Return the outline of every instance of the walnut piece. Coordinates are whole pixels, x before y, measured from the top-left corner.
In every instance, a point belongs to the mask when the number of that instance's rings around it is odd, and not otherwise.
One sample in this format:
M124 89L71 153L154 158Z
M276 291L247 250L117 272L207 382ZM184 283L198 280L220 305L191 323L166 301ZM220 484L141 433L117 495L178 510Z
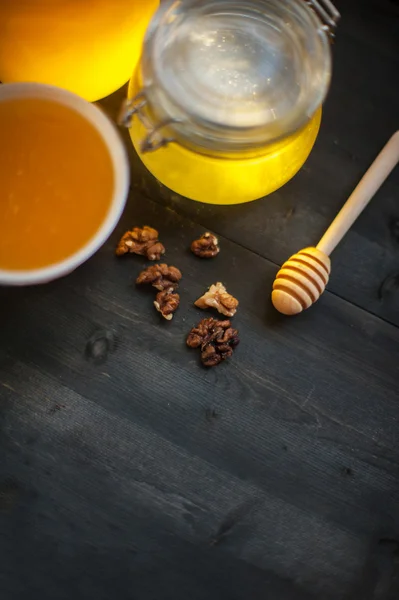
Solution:
M141 228L136 227L132 230L125 233L118 245L116 251L116 256L121 256L130 253L147 257L151 261L156 260L160 260L161 256L165 253L165 248L158 240L159 235L157 230L147 226Z
M180 303L180 298L179 294L175 293L173 288L169 288L169 289L159 292L154 303L156 309L165 319L169 321L173 319L174 314L178 308Z
M210 287L208 291L200 298L195 303L196 306L202 309L206 309L210 307L215 308L222 314L228 317L232 317L236 314L239 303L238 300L228 293L225 287L222 283L218 282Z
M182 277L180 270L175 267L164 264L157 264L149 267L140 273L136 281L137 285L146 284L150 284L161 292L169 289L176 290Z
M201 258L212 258L218 255L220 251L219 243L217 237L212 234L208 232L204 234L201 238L197 240L192 243L191 248L192 252L197 256Z
M233 351L239 345L239 334L237 330L232 328L230 320L220 321L212 318L208 318L201 321L196 327L192 329L187 339L187 345L191 348L200 348L201 352L201 360L204 366L209 367L216 366L233 355Z

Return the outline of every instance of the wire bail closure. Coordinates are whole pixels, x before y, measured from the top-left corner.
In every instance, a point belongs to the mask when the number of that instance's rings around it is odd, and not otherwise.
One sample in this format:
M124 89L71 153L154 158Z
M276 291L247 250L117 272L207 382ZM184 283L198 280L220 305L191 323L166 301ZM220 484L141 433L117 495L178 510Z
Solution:
M324 31L328 34L332 41L335 37L335 32L339 21L341 17L339 12L331 1L332 0L305 0L306 4L308 4L314 11L323 24L322 27Z
M162 130L169 125L179 122L175 119L165 119L155 127L144 111L147 106L147 98L144 90L141 90L134 98L125 100L122 106L118 119L118 125L129 129L132 126L134 117L137 116L149 134L140 142L140 149L143 154L156 151L175 141L173 137L166 137L162 135Z

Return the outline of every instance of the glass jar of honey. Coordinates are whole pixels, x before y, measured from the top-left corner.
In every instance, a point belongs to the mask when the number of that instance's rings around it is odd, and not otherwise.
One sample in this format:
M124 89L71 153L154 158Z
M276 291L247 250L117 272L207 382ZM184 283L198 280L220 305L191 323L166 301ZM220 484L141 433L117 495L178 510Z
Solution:
M318 134L321 117L321 106L329 88L332 64L330 43L339 15L329 0L244 0L171 0L163 3L150 24L146 37L141 61L130 82L128 99L122 109L121 122L128 127L136 150L149 171L163 184L180 195L202 202L217 204L236 204L251 201L271 193L291 179L306 161Z

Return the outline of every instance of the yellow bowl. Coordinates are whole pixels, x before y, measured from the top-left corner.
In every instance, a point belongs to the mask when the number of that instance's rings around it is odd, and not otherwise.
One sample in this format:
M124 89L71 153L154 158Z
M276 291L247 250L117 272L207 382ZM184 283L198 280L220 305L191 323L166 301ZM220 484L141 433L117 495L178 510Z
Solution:
M140 59L144 35L150 20L159 5L159 0L0 0L0 79L3 83L23 81L44 83L58 86L75 93L90 101L94 101L109 95L128 81Z

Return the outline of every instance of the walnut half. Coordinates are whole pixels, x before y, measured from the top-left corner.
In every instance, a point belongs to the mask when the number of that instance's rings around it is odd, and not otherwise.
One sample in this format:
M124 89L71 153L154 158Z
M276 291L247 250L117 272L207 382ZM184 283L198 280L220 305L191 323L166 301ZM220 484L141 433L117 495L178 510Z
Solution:
M140 274L136 280L137 285L150 284L158 290L163 291L170 289L176 290L182 277L180 270L173 266L169 266L166 264L158 264L149 267L140 273Z
M143 228L136 227L124 234L119 243L116 250L116 255L121 256L130 253L142 256L146 256L150 261L159 260L165 252L165 247L158 241L158 231L145 225Z
M175 293L173 288L169 288L169 289L159 292L154 303L156 309L165 319L169 321L173 319L174 314L178 308L180 303L180 298L179 294Z
M195 303L196 306L202 309L212 308L216 308L218 312L228 317L232 317L236 314L239 303L238 300L228 293L225 287L222 283L218 282L210 287L208 291L200 298Z
M201 353L201 358L202 364L206 367L212 367L216 366L233 355L234 349L239 345L239 332L232 328L229 320L221 321L211 318L203 320L195 327L190 332L187 339L187 345L191 348L199 348Z
M214 235L208 232L203 234L200 239L194 241L191 246L191 251L197 256L201 258L211 258L215 257L219 254L220 250L218 238Z

